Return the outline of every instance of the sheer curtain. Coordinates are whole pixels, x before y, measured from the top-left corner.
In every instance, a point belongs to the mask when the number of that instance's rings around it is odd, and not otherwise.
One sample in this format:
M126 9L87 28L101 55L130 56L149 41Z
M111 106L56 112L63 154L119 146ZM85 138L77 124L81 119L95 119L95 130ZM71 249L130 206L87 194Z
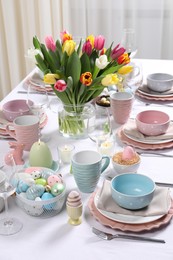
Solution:
M0 45L0 100L25 77L32 69L34 65L25 58L28 48L32 47L32 38L36 34L42 42L46 35L51 35L55 38L59 37L60 31L66 29L75 36L79 36L84 37L89 34L99 35L100 33L106 37L106 43L109 45L113 40L115 45L120 42L123 28L134 28L136 33L138 49L136 58L171 59L173 59L173 51L172 53L173 39L172 29L173 27L173 0L120 0L35 0L0 0L0 28L1 32Z

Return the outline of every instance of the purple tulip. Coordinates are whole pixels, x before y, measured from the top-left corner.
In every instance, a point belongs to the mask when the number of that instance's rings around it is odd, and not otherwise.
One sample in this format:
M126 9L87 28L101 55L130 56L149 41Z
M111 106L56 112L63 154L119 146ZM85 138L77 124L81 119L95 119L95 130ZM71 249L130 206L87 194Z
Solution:
M89 40L88 40L83 44L82 51L83 52L85 52L89 57L91 55L92 51L92 46Z
M121 45L119 44L112 50L111 54L111 58L114 60L118 58L120 56L125 52L125 48L119 46Z

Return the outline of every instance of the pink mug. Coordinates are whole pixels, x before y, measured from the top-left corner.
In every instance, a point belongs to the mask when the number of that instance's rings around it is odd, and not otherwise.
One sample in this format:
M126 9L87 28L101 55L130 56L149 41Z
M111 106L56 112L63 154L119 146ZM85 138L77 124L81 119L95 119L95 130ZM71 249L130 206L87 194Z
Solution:
M110 97L111 111L115 122L119 124L123 124L126 123L129 118L131 112L134 99L134 95L132 93L126 92L114 92L116 93L112 93Z
M25 116L20 116L14 119L13 123L11 123L7 124L6 128L6 132L12 137L18 141L16 142L23 144L24 146L24 150L26 151L30 151L31 147L39 138L39 119L37 116L31 115L23 115ZM12 126L14 129L13 131L11 128Z

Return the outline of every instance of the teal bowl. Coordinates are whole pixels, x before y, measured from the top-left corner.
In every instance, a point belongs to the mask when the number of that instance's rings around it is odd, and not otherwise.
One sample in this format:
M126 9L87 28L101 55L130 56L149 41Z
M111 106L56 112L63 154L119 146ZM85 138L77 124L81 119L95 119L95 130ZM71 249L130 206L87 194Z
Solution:
M153 180L145 175L133 173L126 173L117 176L112 179L111 184L111 194L114 201L120 206L127 209L133 210L137 210L148 206L152 200L154 195L155 188L155 184Z

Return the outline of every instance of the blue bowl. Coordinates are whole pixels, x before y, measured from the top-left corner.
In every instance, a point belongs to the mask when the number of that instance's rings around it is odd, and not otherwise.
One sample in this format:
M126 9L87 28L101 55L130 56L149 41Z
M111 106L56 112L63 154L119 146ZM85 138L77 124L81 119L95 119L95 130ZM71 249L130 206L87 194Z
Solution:
M153 180L146 176L141 174L131 173L126 173L117 176L112 179L111 184L111 191L112 197L117 204L122 207L128 209L133 210L137 210L145 207L149 205L153 198L155 189L155 184Z

